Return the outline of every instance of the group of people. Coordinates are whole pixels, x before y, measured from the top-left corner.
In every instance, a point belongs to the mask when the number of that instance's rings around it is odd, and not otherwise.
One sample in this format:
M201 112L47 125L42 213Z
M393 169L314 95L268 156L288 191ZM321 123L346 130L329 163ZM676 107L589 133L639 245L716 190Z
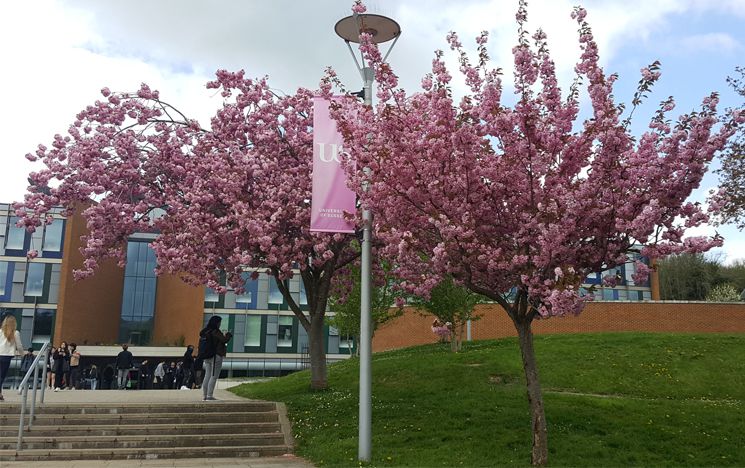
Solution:
M122 345L122 351L117 355L116 364L118 375L118 389L133 388L132 382L136 382L137 389L187 389L202 388L203 401L216 400L214 396L214 390L222 368L223 360L227 352L227 343L233 337L230 331L223 333L220 329L222 317L215 315L210 318L206 326L200 332L200 343L198 354L194 357L194 346L188 345L181 361L159 362L152 373L148 360L143 360L138 369L134 367L134 359L127 345ZM137 375L136 379L132 378Z
M194 356L194 346L188 345L181 361L159 362L152 372L148 360L143 360L139 366L135 366L134 359L126 344L122 345L122 350L117 356L115 366L107 366L101 376L95 363L81 373L81 355L75 343L63 342L50 353L47 365L47 380L49 387L57 391L64 389L83 389L82 378L90 382L91 389L95 390L100 378L111 383L112 388L116 377L116 388L165 389L202 389L203 401L214 400L214 390L222 368L223 360L227 352L227 344L233 335L230 331L223 333L220 329L221 317L216 315L210 318L205 328L200 331L198 355ZM13 315L8 314L2 320L0 327L0 401L3 400L2 385L7 376L11 361L16 356L23 355L24 351L16 319ZM28 349L21 362L21 370L28 370L33 364L35 357L32 349Z
M49 356L49 360L47 364L48 376L47 382L50 388L54 388L54 391L59 391L63 389L73 390L81 388L81 368L80 363L81 355L77 348L77 344L63 341L59 347L53 349ZM94 364L88 372L90 379L90 373L94 373L96 382L98 380L97 369Z
M134 358L126 345L122 345L122 351L118 355L116 360L117 378L117 388L121 390L128 388L133 389L187 389L200 388L202 381L202 360L193 355L194 349L192 345L188 345L181 361L160 361L153 370L148 359L144 359L138 366L134 362Z

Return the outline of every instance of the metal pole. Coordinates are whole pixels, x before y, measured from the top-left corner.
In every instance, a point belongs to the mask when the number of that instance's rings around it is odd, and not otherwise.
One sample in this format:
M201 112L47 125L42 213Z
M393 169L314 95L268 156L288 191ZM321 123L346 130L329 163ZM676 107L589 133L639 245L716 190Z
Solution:
M365 462L371 461L372 436L371 432L372 426L372 396L371 341L372 337L371 304L371 273L372 211L364 208L362 215L363 229L363 237L361 249L361 313L360 336L359 422L358 460ZM370 67L366 67L362 70L364 81L364 105L372 105L372 87L374 76L373 71ZM369 186L363 189L368 190Z
M38 380L39 365L37 364L34 369L33 378L32 389L33 387L32 394L32 400L30 413L29 424L29 430L32 427L35 415L35 411L37 391L38 383L37 378Z
M42 385L40 401L43 405L45 396L45 390L48 384L49 372L49 367L48 365L49 361L49 357L51 345L46 347L45 355L43 365Z
M16 452L21 450L23 430L24 428L24 417L26 409L27 395L28 391L28 387L26 384L22 390L21 411L19 417L19 427L18 434Z

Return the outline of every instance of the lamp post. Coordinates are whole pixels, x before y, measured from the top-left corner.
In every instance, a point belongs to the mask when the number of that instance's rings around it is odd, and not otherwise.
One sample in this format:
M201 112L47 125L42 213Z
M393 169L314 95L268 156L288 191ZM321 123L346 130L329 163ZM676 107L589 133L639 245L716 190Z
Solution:
M371 343L372 337L371 302L371 271L372 211L364 208L362 215L363 233L361 252L361 306L359 355L360 359L359 396L359 423L358 460L366 462L371 461L372 395ZM363 81L363 96L365 105L372 105L372 87L374 80L374 70L366 64L363 55L359 62L349 42L359 43L359 34L368 33L377 45L393 40L383 60L387 59L390 52L400 36L401 30L397 22L385 16L365 13L361 14L355 13L338 21L335 26L335 31L345 42L354 60Z

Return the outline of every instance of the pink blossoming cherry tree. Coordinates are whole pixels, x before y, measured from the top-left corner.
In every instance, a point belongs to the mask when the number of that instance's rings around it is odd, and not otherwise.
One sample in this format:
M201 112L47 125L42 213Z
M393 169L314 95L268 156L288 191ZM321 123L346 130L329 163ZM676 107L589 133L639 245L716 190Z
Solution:
M207 87L220 90L226 101L212 119L209 131L188 118L144 84L136 94L121 94L102 89L103 99L80 113L66 136L56 135L51 148L41 146L26 158L43 162L44 168L30 175L32 184L24 202L15 204L16 212L29 231L52 219L47 217L50 207L63 206L68 214L79 209L87 220L89 233L83 240L84 269L76 272L77 279L92 275L100 259L112 256L124 265L127 237L136 232L155 231L160 235L151 243L157 257L157 272L177 274L193 285L205 284L223 293L229 285L242 292L246 266L269 272L309 337L312 388L321 389L327 386L324 326L330 283L335 272L359 256L349 245L354 235L310 233L312 149L312 91L300 89L294 95L278 96L269 89L266 79L252 80L244 78L244 72L230 73L221 69ZM288 289L286 281L298 269L305 288L309 310L303 311Z
M456 52L468 92L457 104L450 89L452 77L439 50L435 55L431 72L422 79L422 91L411 95L397 88L397 80L368 35L362 35L362 48L375 68L379 86L377 107L360 110L350 101L334 112L356 165L347 165L352 189L369 181L370 191L357 191L363 205L375 212L375 235L386 245L380 251L393 261L396 273L411 292L423 296L446 275L500 305L513 321L519 340L532 419L532 464L547 464L547 429L531 328L533 320L580 313L590 296L581 294L580 286L587 275L627 263L633 251L652 259L679 252L702 252L721 243L720 237L684 237L686 230L707 221L708 213L686 199L699 184L713 155L723 147L734 125L717 126L716 94L704 99L700 111L682 116L673 124L666 119L674 104L672 98L662 103L647 132L635 140L612 93L616 75L607 75L598 63L599 53L583 8L576 8L572 14L579 26L579 41L582 53L576 68L577 79L565 97L559 88L545 33L539 30L531 38L525 30L526 5L523 0L516 16L520 39L513 50L516 103L512 107L501 103L504 90L502 70L488 67L487 32L477 37L478 61L472 65L455 32L448 35L449 47ZM643 69L639 89L632 104L636 107L659 75L656 65ZM579 122L579 85L586 82L591 117ZM646 264L637 261L635 281L642 281L650 272Z

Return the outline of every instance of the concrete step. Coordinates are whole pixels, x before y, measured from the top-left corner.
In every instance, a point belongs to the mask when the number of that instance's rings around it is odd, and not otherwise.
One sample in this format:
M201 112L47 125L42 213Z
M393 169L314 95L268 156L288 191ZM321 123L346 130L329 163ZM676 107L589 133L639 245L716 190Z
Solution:
M268 411L264 412L238 412L214 413L208 417L203 414L197 413L140 413L104 414L37 414L33 426L47 426L62 425L66 427L71 425L126 424L190 424L202 422L206 420L225 422L270 422L277 421L278 415L277 411ZM2 414L0 418L0 426L19 426L19 414L10 415Z
M25 450L18 452L14 450L0 450L0 461L34 461L57 460L100 460L123 459L164 459L187 458L223 458L227 457L236 458L246 458L279 456L291 452L291 448L285 445L265 445L263 446L234 446L212 447L202 446L184 447L127 448L105 449L39 449Z
M207 446L211 447L238 446L274 446L284 444L284 435L280 432L273 433L184 435L180 434L112 436L74 436L46 437L23 437L23 451L41 449L110 449L127 448L131 449L181 447L198 447ZM0 441L0 450L7 450L14 449L18 440L14 437L2 437ZM64 430L60 431L64 435Z
M196 401L195 402L170 404L133 403L122 404L112 403L72 404L50 403L37 405L35 414L118 414L141 413L205 413L228 412L263 412L275 410L276 406L274 402L256 401L241 402L225 401L212 401L208 402ZM7 415L20 412L20 404L4 404L2 414Z
M281 432L281 426L279 422L250 422L248 423L207 423L185 424L135 424L121 425L117 424L107 425L72 425L66 426L62 429L56 426L41 426L34 425L30 431L24 432L24 438L29 437L55 437L60 435L60 430L63 430L65 436L111 436L144 435L175 434L183 435L206 434L244 434ZM18 430L17 425L12 428L5 427L0 429L0 437L16 437Z

